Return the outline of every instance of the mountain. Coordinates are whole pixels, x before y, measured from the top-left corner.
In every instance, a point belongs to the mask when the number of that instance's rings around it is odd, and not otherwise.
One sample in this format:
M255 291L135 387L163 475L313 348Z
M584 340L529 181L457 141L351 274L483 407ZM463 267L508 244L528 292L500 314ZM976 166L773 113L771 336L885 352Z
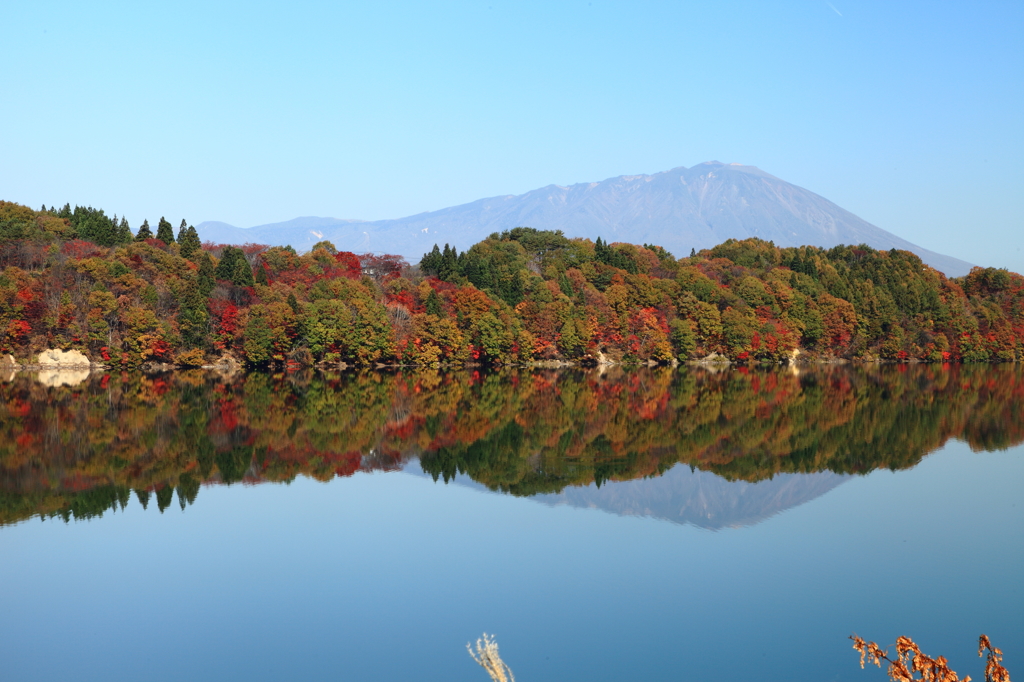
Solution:
M655 518L682 525L691 525L707 529L735 528L753 525L785 511L816 499L852 478L828 471L805 474L777 474L770 479L752 483L744 481L729 481L713 473L691 469L684 465L677 465L660 476L624 481L606 481L600 488L593 484L579 487L568 487L560 493L535 495L528 499L551 506L567 505L572 507L596 509L622 516L634 516ZM463 474L454 478L452 484L489 492L487 487ZM426 476L413 461L403 471L420 476Z
M365 221L318 217L301 217L283 222L267 224L249 228L240 228L220 221L207 221L200 224L197 228L203 240L216 243L231 244L256 243L277 246L291 245L300 252L309 250L315 243L325 239L334 241L341 249L360 252L375 250L361 244L368 241L369 237L355 230L355 226L372 224Z
M643 516L710 529L749 526L817 498L850 479L850 476L826 472L803 474L777 474L773 478L755 483L743 481L729 481L713 473L690 469L682 465L677 465L659 477L621 481L608 481L600 488L592 484L584 487L567 488L557 495L540 495L530 498L549 505L567 505L579 508L595 508L622 516Z
M904 249L919 255L923 261L950 276L966 275L972 267L968 262L926 250L869 223L815 193L786 182L755 167L711 161L689 168L681 167L651 175L620 176L602 181L566 186L551 185L522 194L487 198L458 206L391 220L367 221L308 218L244 229L220 223L202 223L197 227L204 239L229 243L253 242L307 249L321 239L331 240L339 249L397 253L414 263L435 244L449 243L462 251L491 234L518 226L563 230L567 236L661 245L677 256L688 255L691 248L708 248L731 238L759 237L780 246L856 244L864 243L877 249Z

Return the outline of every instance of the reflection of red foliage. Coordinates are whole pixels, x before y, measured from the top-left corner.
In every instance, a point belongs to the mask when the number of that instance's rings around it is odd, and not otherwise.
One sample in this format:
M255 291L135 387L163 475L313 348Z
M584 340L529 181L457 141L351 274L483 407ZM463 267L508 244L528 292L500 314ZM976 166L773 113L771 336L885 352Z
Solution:
M337 476L342 477L352 476L355 472L359 471L362 460L362 455L358 452L352 452L340 456L336 461L340 460L339 465L335 467L335 472Z
M11 412L16 416L23 419L28 416L31 410L31 403L15 398L11 404Z
M222 398L217 401L218 407L218 414L209 428L212 433L229 433L235 430L238 425L238 420L236 412L236 406L232 399L228 398Z

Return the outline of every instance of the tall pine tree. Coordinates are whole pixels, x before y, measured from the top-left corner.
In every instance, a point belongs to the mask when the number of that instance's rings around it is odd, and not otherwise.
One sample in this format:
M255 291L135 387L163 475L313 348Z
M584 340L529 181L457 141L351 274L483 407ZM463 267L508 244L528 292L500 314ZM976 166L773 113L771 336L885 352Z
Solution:
M101 246L112 246L116 244L116 222L105 215L103 210L90 207L76 206L70 218L70 222L76 233L78 238L90 241Z
M169 246L175 242L172 225L163 217L161 217L158 226L156 237Z
M208 298L216 284L216 280L215 269L212 258L208 252L204 251L200 251L199 261L198 280L199 287L201 292L204 297Z
M436 276L441 263L442 255L438 245L435 243L432 250L423 256L420 263L420 267L424 274Z
M186 277L180 296L179 303L178 321L183 346L188 349L201 347L205 338L208 316L205 297L197 274Z
M135 241L141 241L153 238L154 236L149 225L148 220L144 220L144 221L138 232L137 232L135 237Z
M453 281L459 273L458 262L459 255L456 248L450 246L446 243L442 253L440 262L437 268L437 275L439 279L446 281Z
M215 272L217 279L229 281L238 286L251 287L255 284L252 270L242 250L228 245L224 251Z
M179 252L182 257L193 260L195 255L201 250L201 242L196 229L192 226L184 226L185 221L183 220L183 225L178 234Z
M125 217L122 217L115 231L115 243L119 245L130 243L133 239L133 235L130 229L130 227Z

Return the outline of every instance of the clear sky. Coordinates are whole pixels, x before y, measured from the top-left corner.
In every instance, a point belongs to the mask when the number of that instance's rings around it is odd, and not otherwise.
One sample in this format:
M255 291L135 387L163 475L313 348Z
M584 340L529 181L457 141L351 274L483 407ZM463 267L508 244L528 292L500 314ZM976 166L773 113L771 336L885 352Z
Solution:
M11 2L0 8L0 198L31 205L84 204L127 215L132 227L165 214L172 222L218 220L245 227L308 215L369 219L392 218L556 183L564 185L717 160L750 164L824 196L876 225L930 249L986 265L1024 269L1024 2L871 2L850 0L769 2L512 2L505 0L442 3L336 2Z

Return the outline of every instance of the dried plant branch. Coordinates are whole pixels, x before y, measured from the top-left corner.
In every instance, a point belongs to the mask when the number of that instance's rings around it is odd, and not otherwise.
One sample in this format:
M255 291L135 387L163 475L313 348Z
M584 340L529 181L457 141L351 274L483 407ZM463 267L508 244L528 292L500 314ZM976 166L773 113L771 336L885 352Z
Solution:
M514 676L508 665L503 662L499 655L497 642L485 632L482 637L476 641L476 650L467 642L467 650L472 658L485 670L494 682L515 682Z
M887 650L883 650L874 642L867 642L854 634L850 638L854 643L852 647L860 653L860 664L863 669L866 660L880 668L883 660L888 663L887 675L894 682L971 682L969 675L961 680L955 671L949 668L947 659L941 656L934 658L928 656L908 637L898 637L896 644L896 659L890 658ZM1010 682L1009 672L1001 665L1002 651L992 646L987 636L981 635L979 642L979 657L987 651L987 660L985 674L985 682ZM913 677L917 673L921 677Z
M980 658L986 650L987 656L985 674L985 678L986 682L1010 682L1009 674L1006 668L1001 665L1002 657L1002 651L992 646L990 641L986 635L981 635L979 639L979 645L978 654Z

